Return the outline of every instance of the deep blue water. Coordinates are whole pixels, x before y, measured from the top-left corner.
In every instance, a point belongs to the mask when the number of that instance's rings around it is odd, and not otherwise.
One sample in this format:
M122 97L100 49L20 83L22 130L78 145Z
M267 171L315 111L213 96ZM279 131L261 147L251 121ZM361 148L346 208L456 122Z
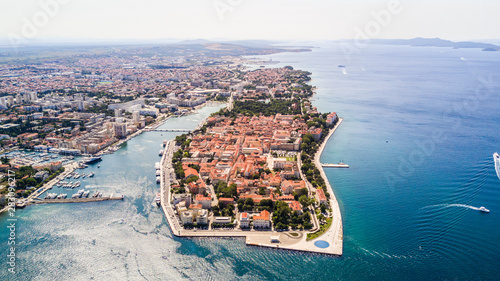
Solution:
M211 280L492 280L499 278L500 252L497 248L500 241L500 181L495 175L492 154L500 149L500 110L500 53L442 48L422 48L399 46L370 46L347 59L338 45L322 43L310 53L288 53L272 55L272 59L313 73L311 84L318 87L314 103L321 112L334 111L346 119L329 142L322 158L322 162L347 162L350 169L326 170L340 204L344 223L344 256L333 257L249 247L239 239L181 239L173 237L162 214L152 201L159 187L154 183L154 164L163 139L173 138L175 134L152 132L136 137L115 154L105 156L100 169L89 167L97 174L88 187L127 196L123 202L31 206L18 213L17 246L19 271L15 277L9 276L2 266L0 280L90 280L176 280L180 279ZM173 128L193 127L214 108L204 108L199 115L170 120L163 126ZM3 215L0 221L0 253L5 257L7 253L7 223ZM475 209L480 206L486 206L492 212L484 215ZM344 74L338 65L346 65Z

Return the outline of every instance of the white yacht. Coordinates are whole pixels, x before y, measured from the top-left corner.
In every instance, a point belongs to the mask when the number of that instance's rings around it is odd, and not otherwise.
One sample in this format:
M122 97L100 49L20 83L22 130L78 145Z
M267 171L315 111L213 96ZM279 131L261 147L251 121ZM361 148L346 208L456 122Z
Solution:
M481 212L489 213L490 211L491 210L487 209L483 206L482 205L479 209L480 213Z
M493 155L495 165L495 169L497 174L497 176L500 180L500 158L499 154L495 152Z
M160 205L161 201L161 194L159 193L157 193L155 199L156 204L159 205Z

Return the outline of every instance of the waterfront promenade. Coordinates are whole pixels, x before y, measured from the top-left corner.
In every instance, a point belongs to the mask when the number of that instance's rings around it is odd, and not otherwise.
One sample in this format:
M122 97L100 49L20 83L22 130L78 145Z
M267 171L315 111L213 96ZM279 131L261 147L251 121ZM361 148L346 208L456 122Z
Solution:
M171 161L175 148L175 141L171 140L166 143L164 152L161 159L160 174L161 197L160 204L161 208L164 213L173 235L180 237L244 237L247 245L291 250L326 254L331 255L342 255L343 249L343 239L342 220L339 206L332 189L324 172L319 162L321 155L326 144L331 136L342 122L341 118L336 126L331 130L318 151L315 157L315 163L320 171L325 180L330 194L330 203L332 210L332 216L333 220L332 225L324 234L312 240L308 241L307 236L308 231L294 231L278 232L270 230L265 231L255 230L243 230L239 229L229 230L198 230L184 229L181 225L176 215L171 202L171 195L170 188L173 172ZM320 247L316 245L317 241L327 242L328 247ZM279 237L277 242L272 242L270 237Z
M324 179L327 186L328 191L330 194L330 206L332 210L332 224L328 230L322 235L318 238L334 243L330 245L331 249L334 253L338 255L342 255L343 249L343 227L341 214L339 205L335 195L322 166L320 160L324 149L327 143L330 138L340 125L343 121L343 118L339 118L339 120L333 129L331 129L329 133L321 145L319 149L315 155L314 162L321 175Z

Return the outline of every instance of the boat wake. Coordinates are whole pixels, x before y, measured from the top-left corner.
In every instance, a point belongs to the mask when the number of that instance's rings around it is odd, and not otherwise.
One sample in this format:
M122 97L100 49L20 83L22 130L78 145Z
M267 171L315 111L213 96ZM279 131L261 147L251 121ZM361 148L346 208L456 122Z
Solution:
M432 208L437 207L445 208L454 207L466 208L479 211L481 209L478 207L476 207L464 204L439 204L435 205L432 205L421 208L422 209Z

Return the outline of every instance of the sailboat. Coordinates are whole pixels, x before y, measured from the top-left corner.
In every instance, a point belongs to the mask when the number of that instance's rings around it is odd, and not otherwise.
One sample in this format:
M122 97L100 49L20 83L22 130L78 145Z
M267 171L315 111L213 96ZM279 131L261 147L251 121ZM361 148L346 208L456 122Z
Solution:
M495 165L495 169L497 174L497 176L500 180L500 158L499 154L495 152L493 155Z

